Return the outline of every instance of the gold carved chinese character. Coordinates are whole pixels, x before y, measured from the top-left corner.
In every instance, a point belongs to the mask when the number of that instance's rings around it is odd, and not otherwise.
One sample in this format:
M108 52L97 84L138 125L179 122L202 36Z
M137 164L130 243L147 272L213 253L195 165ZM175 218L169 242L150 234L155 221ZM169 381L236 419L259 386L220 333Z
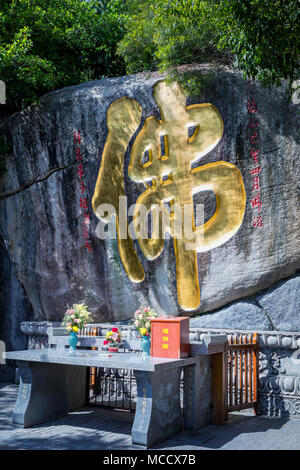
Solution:
M186 311L197 309L200 302L200 290L198 278L197 253L208 251L225 243L237 232L243 221L246 197L242 176L236 165L223 161L209 163L197 166L198 161L218 144L223 134L223 121L217 109L209 103L186 106L185 100L178 88L169 86L163 80L154 86L154 98L160 109L161 119L151 116L146 119L132 146L128 171L129 176L134 182L144 184L145 190L137 199L133 216L133 223L139 245L145 257L149 260L153 260L159 256L163 250L166 231L173 237L176 265L178 303ZM128 233L128 222L121 219L120 196L125 196L124 181L124 154L133 135L140 123L142 111L137 101L129 98L123 98L112 103L108 110L107 117L108 133L92 203L95 215L100 204L112 204L116 209L116 228L120 257L128 277L134 282L141 282L144 278L144 271ZM212 189L216 198L216 212L206 223L196 226L193 211L185 211L185 208L193 208L193 195L198 192ZM147 217L141 218L141 207L145 207L148 215L158 207L160 212L154 220L151 235L145 237ZM185 230L187 220L190 220L190 232ZM106 222L110 220L99 213L98 217ZM170 204L170 211L165 205Z

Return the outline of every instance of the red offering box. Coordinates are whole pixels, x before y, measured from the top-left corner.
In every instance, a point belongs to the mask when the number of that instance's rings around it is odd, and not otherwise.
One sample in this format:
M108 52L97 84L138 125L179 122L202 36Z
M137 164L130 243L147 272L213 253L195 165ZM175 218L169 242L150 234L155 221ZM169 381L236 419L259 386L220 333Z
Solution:
M170 358L184 358L189 356L190 349L189 340L189 317L159 317L151 320L151 356L155 357Z

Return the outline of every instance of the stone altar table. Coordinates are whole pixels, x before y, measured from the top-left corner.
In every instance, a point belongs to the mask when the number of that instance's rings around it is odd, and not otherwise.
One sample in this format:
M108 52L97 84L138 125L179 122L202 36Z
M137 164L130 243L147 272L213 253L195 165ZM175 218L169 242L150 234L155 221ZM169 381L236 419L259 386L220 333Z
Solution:
M180 398L180 376L183 367L187 367L189 371L194 369L198 360L195 356L182 359L166 359L129 353L110 354L105 352L86 350L69 351L68 349L43 349L6 352L5 359L17 360L20 376L20 388L13 416L13 422L28 427L43 423L66 415L70 409L68 397L69 393L69 388L76 393L77 388L82 391L77 396L78 407L83 406L85 401L85 382L82 374L67 374L74 379L66 381L67 372L68 368L80 369L86 374L87 367L106 367L120 369L132 369L137 380L138 396L134 422L132 430L132 443L147 447L168 438L175 433L183 430L183 425L187 428L193 428L192 419L195 405L194 400L188 400L195 385L193 381L189 381L184 385L190 389L185 394L185 418L181 417Z

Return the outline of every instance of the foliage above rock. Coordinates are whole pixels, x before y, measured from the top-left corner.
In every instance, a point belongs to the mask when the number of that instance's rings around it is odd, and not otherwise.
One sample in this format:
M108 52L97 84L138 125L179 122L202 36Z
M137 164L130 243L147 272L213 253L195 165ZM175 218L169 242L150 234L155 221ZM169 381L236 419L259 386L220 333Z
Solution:
M300 9L298 0L131 0L1 0L0 13L0 79L6 83L7 95L7 106L0 109L9 112L22 108L38 100L40 96L49 91L107 76L117 76L135 72L158 69L171 70L174 78L174 69L177 65L199 63L235 64L248 78L257 79L268 85L279 84L282 79L286 79L291 92L291 82L299 78ZM189 79L188 87L195 89L194 79Z
M91 1L85 0L1 0L0 13L0 79L6 83L7 95L7 106L9 111L21 108L35 101L45 92L99 78L104 75L116 75L125 73L122 59L115 54L116 44L122 37L124 33L124 20L122 0Z
M280 84L281 79L287 79L290 88L292 81L299 78L300 14L300 9L298 0L179 0L157 0L153 2L141 0L137 9L135 2L131 2L131 17L126 24L127 32L119 45L118 52L124 57L128 73L157 67L168 69L181 64L210 62L235 63L246 77L259 80L266 85Z

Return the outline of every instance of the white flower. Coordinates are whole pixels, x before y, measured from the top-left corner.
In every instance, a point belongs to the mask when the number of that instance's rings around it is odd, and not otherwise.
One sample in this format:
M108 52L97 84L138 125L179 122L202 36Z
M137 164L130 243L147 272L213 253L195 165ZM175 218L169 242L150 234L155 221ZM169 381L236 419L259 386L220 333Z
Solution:
M141 321L143 318L143 314L142 313L138 315L138 317Z
M152 325L151 324L148 320L145 325L146 328L148 328Z
M140 321L138 320L136 320L135 323L136 326L139 326L140 325Z

